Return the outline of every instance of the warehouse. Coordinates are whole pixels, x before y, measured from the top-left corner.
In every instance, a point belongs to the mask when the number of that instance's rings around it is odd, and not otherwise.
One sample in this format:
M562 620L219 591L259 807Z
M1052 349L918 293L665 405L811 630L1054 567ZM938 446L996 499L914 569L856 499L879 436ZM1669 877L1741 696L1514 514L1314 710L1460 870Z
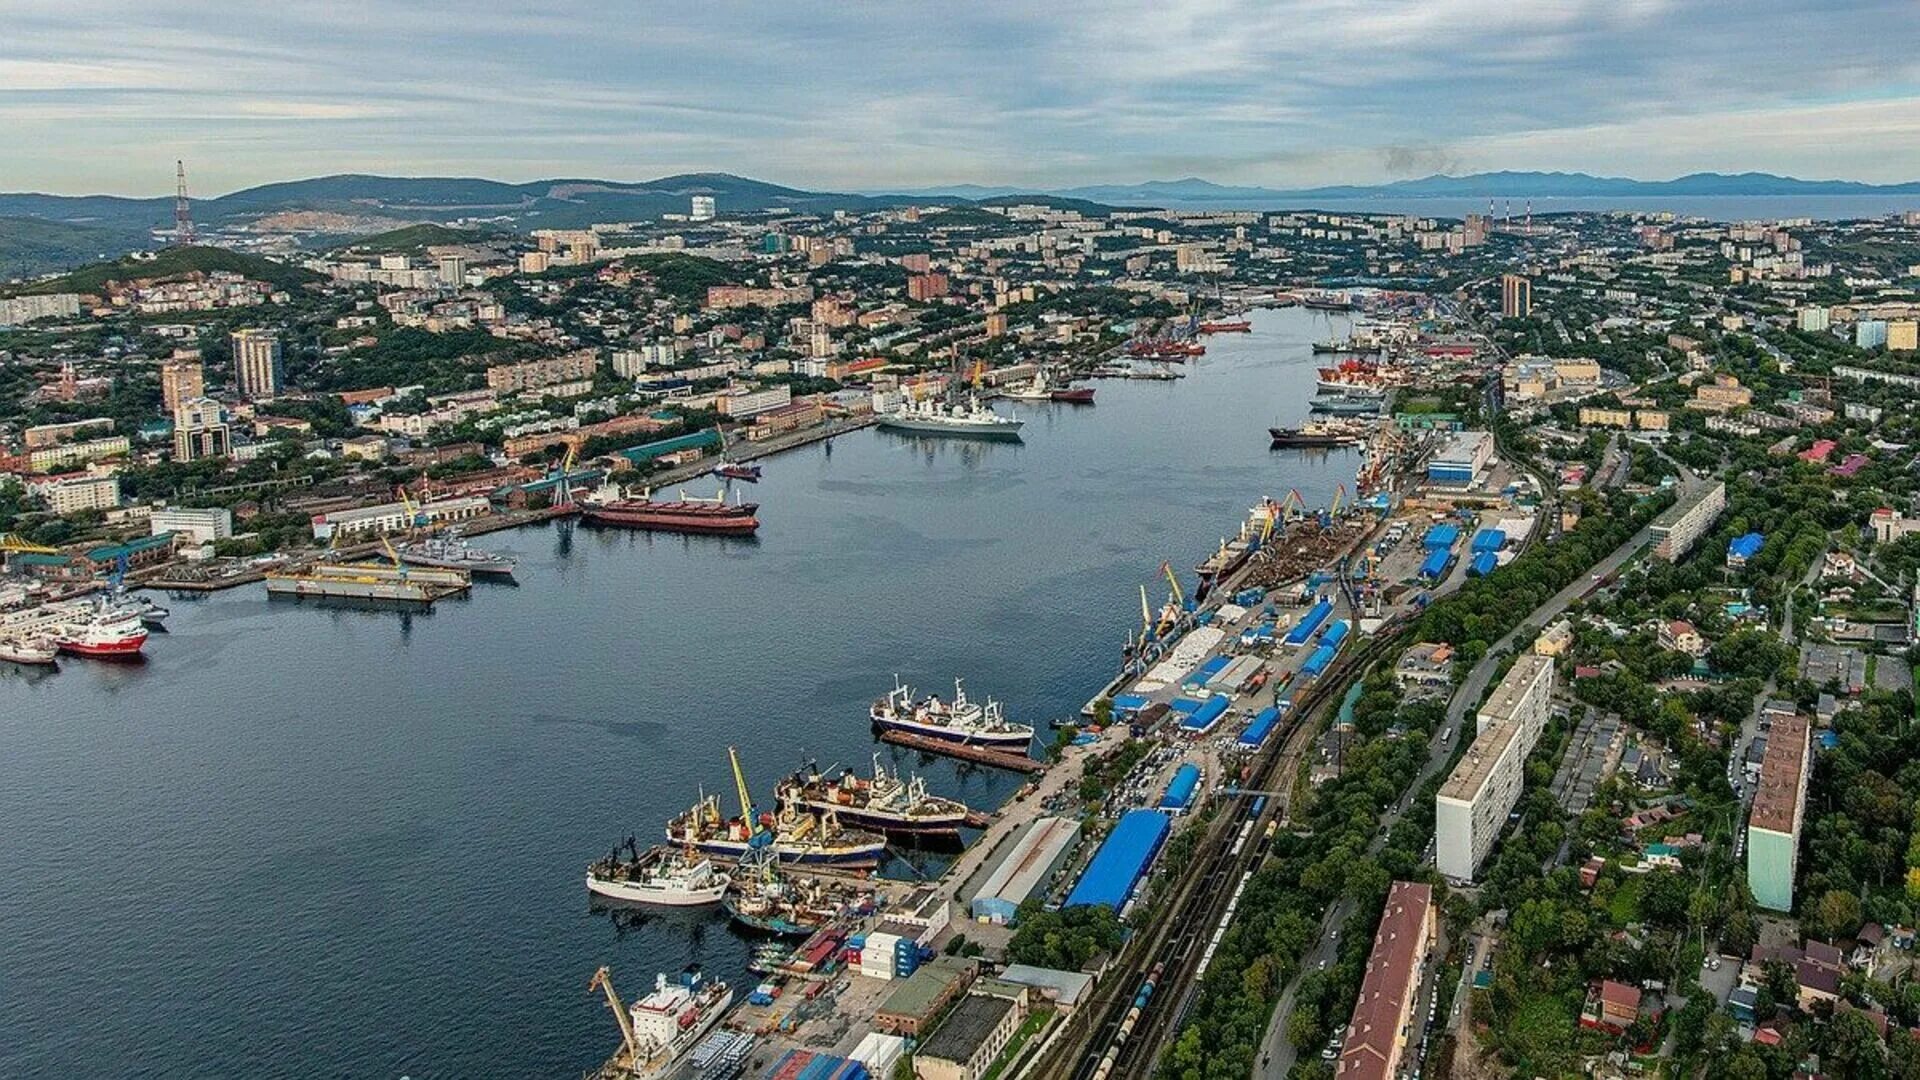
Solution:
M1138 809L1125 813L1103 843L1064 902L1063 907L1099 905L1118 911L1124 907L1146 875L1169 833L1171 818L1158 810Z
M1256 749L1262 745L1277 725L1280 715L1280 707L1270 705L1258 714L1239 738L1239 743L1242 747Z
M1326 600L1320 600L1313 605L1289 631L1284 640L1287 645L1296 646L1305 644L1332 612L1332 603Z
M972 984L979 968L975 960L945 955L935 958L919 968L913 975L901 981L875 1014L875 1024L886 1032L916 1038L924 1034L941 1011Z
M1505 532L1497 528L1486 528L1476 531L1470 543L1470 550L1475 553L1498 552L1504 548L1508 538Z
M1452 562L1452 554L1448 551L1443 549L1430 552L1418 570L1418 576L1436 582L1444 578Z
M1459 530L1457 526L1443 523L1430 527L1423 539L1423 548L1428 551L1450 551L1459 540Z
M1230 703L1228 696L1223 694L1216 694L1206 700L1182 719L1181 728L1184 733L1194 735L1203 735L1212 729L1226 712Z
M1192 807L1201 776L1199 766L1189 762L1181 765L1170 782L1159 805L1159 809L1174 813L1182 813Z
M963 1000L931 1036L918 1049L913 1057L915 1075L922 1080L978 1080L992 1065L1011 1040L1026 1015L1029 992L1025 987L1005 984L1012 994L975 992Z
M1494 571L1498 566L1498 557L1494 552L1484 551L1475 554L1469 564L1468 571L1469 576L1484 576Z
M992 867L970 904L970 914L978 921L1006 924L1012 922L1020 905L1027 900L1041 894L1077 843L1079 836L1079 823L1063 818L1046 816L1029 823L1016 832L1007 850Z
M1493 457L1493 436L1485 431L1466 431L1457 433L1429 459L1427 470L1428 481L1433 484L1460 487L1470 486Z

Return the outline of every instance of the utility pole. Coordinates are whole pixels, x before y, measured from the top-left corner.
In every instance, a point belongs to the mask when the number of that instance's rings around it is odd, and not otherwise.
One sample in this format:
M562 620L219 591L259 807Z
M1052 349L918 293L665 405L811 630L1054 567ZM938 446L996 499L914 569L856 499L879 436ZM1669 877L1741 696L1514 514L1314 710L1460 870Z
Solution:
M174 211L176 242L182 245L192 245L196 238L187 191L183 160L176 159L176 199Z

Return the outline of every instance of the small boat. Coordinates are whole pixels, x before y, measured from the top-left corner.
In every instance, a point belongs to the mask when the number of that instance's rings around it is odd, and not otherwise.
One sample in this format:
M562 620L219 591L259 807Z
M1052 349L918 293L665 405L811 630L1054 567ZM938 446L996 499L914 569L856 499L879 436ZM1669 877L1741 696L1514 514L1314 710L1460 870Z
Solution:
M762 471L759 465L724 461L712 470L713 475L726 479L738 480L757 483L761 479Z
M22 665L45 666L54 665L60 648L51 638L0 638L0 660Z
M665 906L687 907L718 903L723 897L729 884L729 877L716 869L710 860L696 857L680 849L666 846L655 846L642 851L631 836L622 847L616 847L608 856L589 865L586 873L589 892L612 899Z

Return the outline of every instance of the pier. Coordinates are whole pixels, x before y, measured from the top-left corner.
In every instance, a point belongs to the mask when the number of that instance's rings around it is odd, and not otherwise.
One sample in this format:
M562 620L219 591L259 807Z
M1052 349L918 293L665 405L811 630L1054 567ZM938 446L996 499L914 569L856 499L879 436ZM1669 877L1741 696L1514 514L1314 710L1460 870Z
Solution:
M1048 764L1027 756L898 731L884 731L878 737L884 742L937 755L950 757L1003 769L1031 774L1045 771Z

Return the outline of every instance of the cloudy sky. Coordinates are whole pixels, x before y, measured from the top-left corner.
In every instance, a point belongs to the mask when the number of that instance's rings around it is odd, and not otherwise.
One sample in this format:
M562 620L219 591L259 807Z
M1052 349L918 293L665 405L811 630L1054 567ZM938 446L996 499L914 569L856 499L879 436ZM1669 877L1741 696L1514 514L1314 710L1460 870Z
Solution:
M963 183L1057 186L1184 177L1285 187L1500 169L1562 169L1657 179L1705 169L1888 181L1920 179L1920 1L1646 0L1039 0L948 3L777 0L689 3L460 0L277 2L254 0L0 0L0 189L151 194L170 191L172 160L186 158L196 193L211 194L272 180L336 172L635 179L717 169L814 189L869 190Z

